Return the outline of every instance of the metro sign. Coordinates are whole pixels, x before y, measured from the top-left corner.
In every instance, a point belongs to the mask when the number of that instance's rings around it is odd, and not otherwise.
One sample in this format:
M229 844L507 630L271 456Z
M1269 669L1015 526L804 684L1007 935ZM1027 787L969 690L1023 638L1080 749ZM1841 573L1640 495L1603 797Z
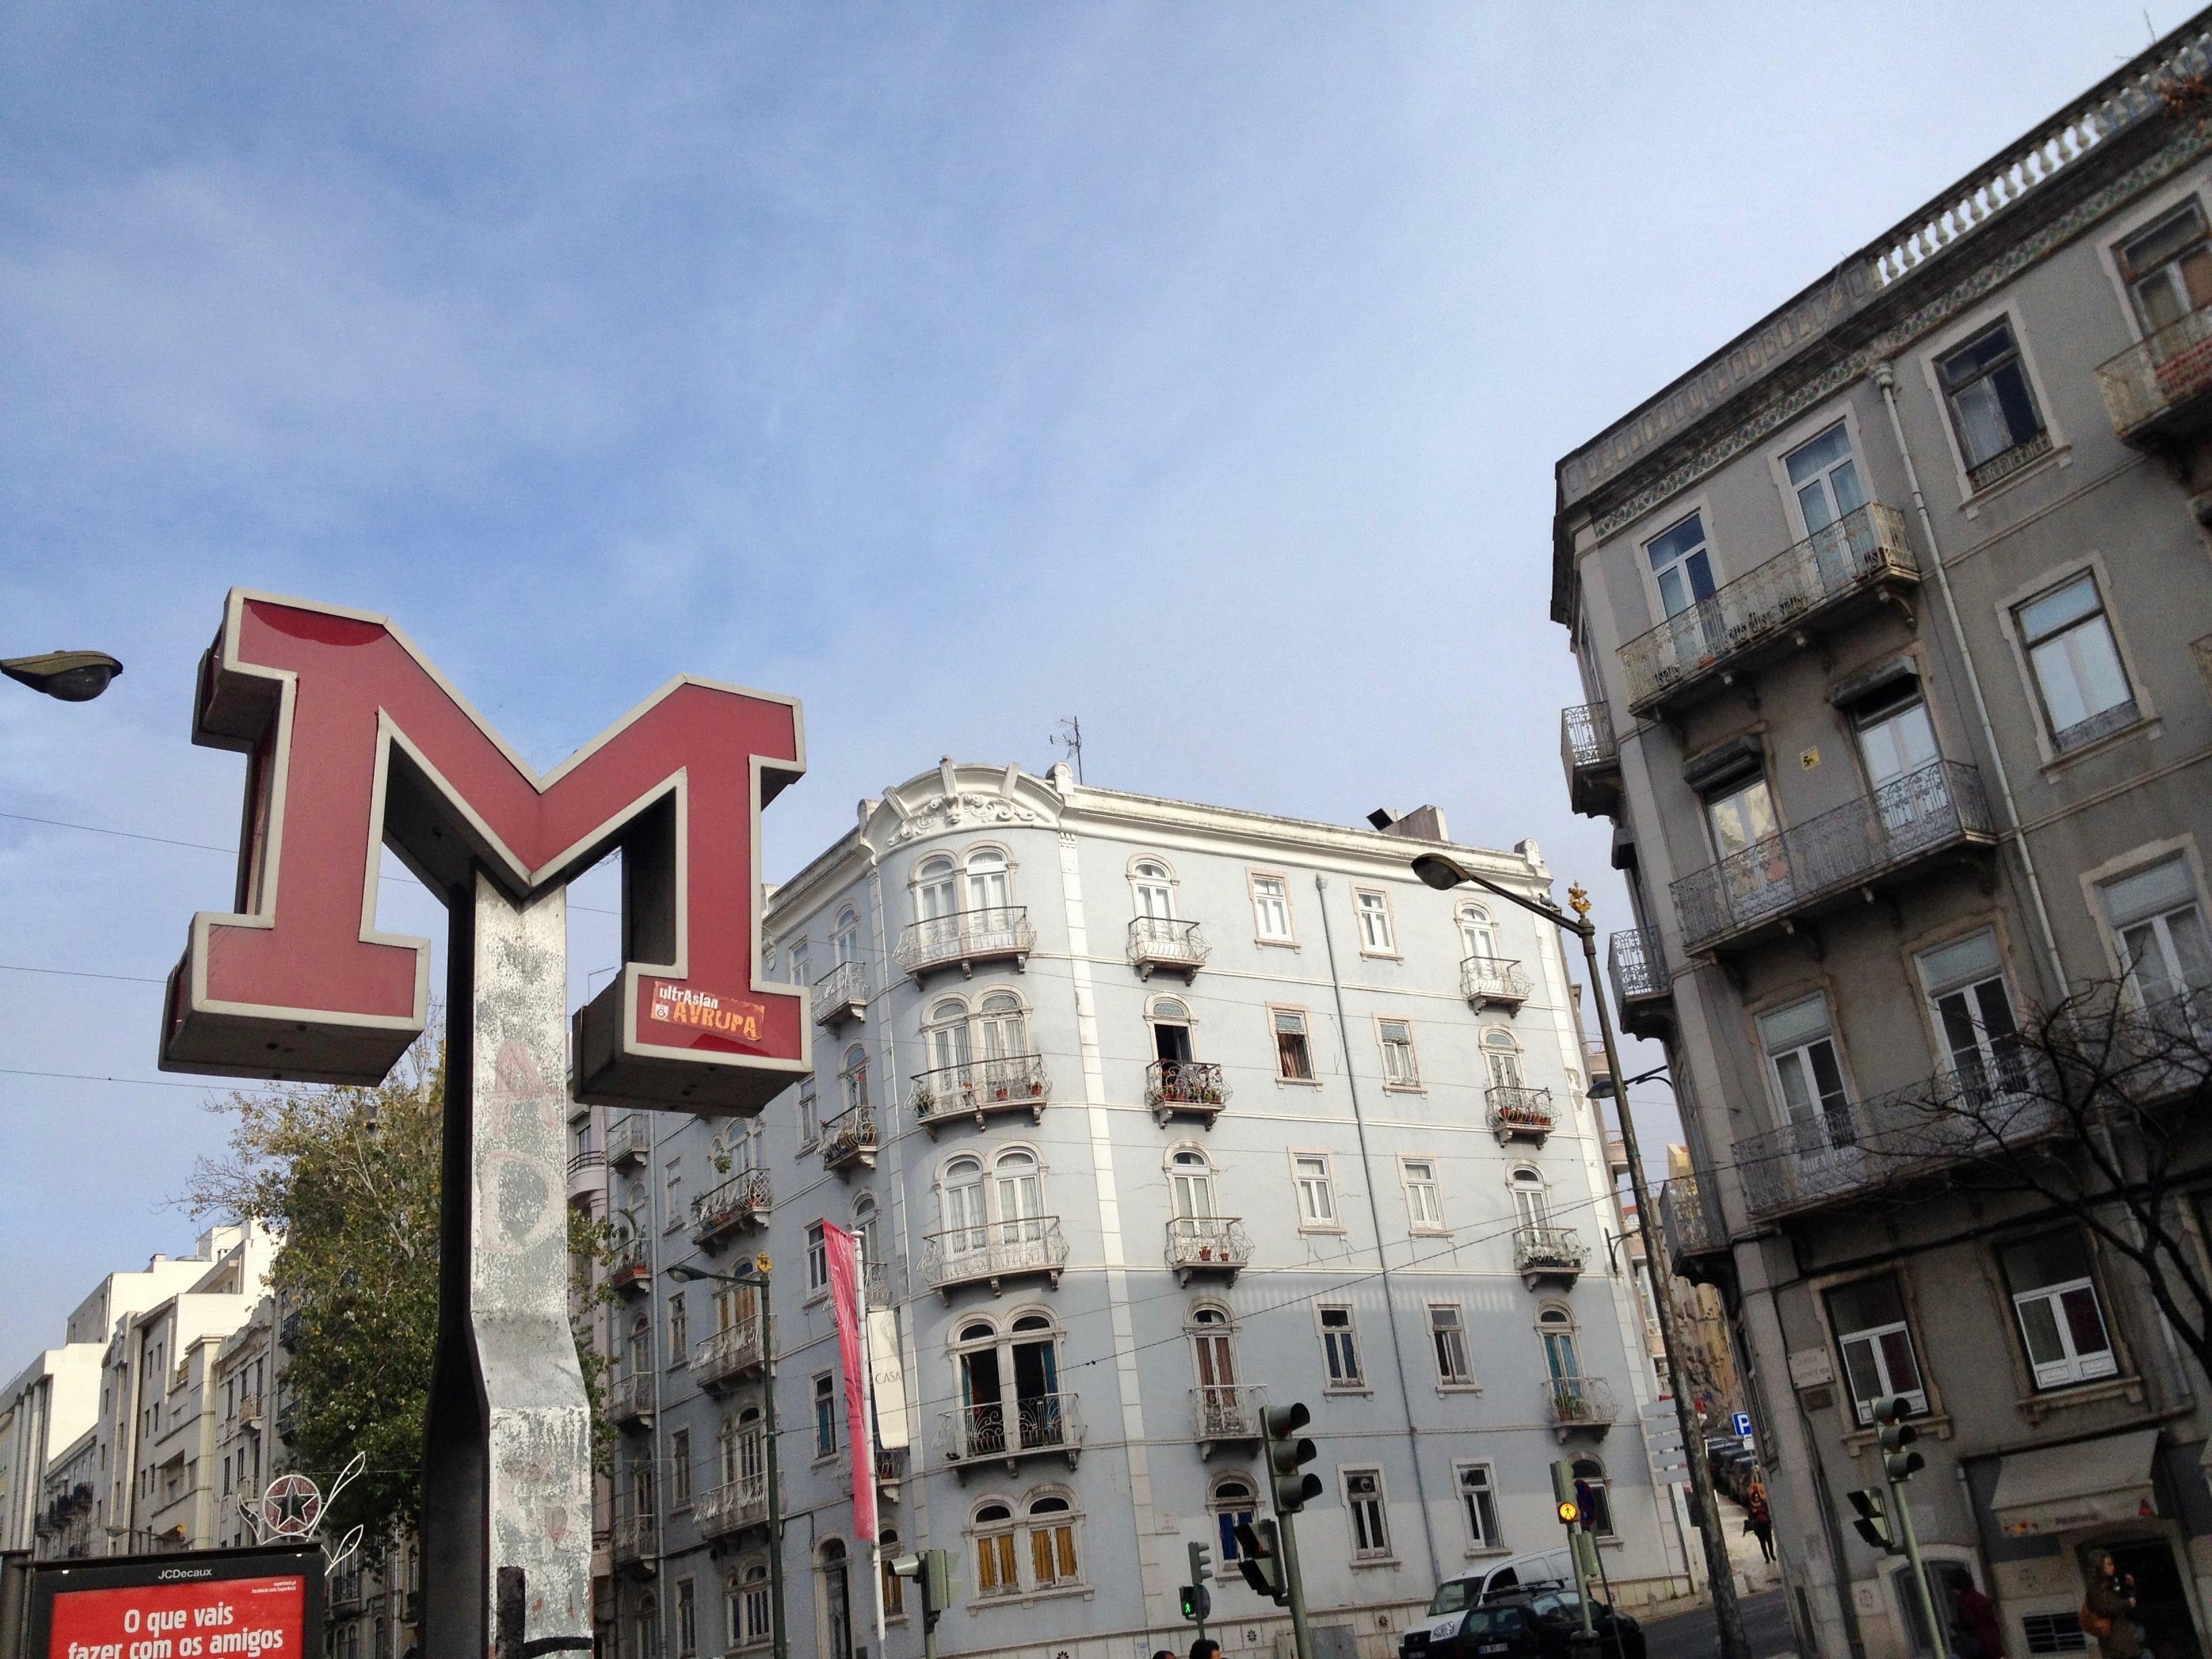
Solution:
M623 851L623 968L574 1020L576 1100L663 1105L709 1115L753 1113L811 1067L805 990L763 981L758 966L760 809L805 771L800 711L795 701L685 677L673 680L546 777L540 778L388 619L348 609L234 589L198 680L193 741L248 756L235 912L198 914L168 988L159 1063L167 1071L355 1085L378 1084L426 1026L430 942L377 931L380 848L386 845L454 912L459 954L476 868L520 904L558 890L611 850Z

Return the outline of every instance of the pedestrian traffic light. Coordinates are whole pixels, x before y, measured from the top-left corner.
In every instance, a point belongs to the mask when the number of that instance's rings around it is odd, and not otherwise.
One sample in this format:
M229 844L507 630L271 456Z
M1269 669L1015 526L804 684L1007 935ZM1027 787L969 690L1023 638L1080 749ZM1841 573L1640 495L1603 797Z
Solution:
M1893 1540L1889 1528L1885 1499L1881 1493L1871 1489L1859 1489L1848 1492L1847 1496L1856 1513L1854 1526L1861 1539L1871 1547L1890 1554L1903 1553L1902 1547Z
M1555 1460L1550 1466L1558 1517L1562 1524L1571 1528L1581 1524L1586 1512L1571 1462Z
M933 1630L943 1612L951 1606L953 1597L951 1574L953 1557L945 1550L932 1550L894 1558L888 1565L893 1575L915 1581L921 1601L924 1632Z
M1322 1495L1324 1485L1317 1474L1304 1472L1304 1466L1317 1460L1318 1449L1312 1439L1299 1437L1299 1433L1311 1420L1310 1410L1303 1403L1268 1407L1261 1413L1272 1480L1274 1508L1279 1515L1296 1514L1309 1502Z
M1187 1620L1202 1626L1211 1612L1211 1595L1206 1582L1210 1575L1211 1549L1206 1543L1192 1542L1187 1546L1190 1582L1181 1588L1182 1616Z
M1918 1431L1907 1421L1912 1414L1912 1405L1904 1395L1892 1395L1877 1403L1874 1415L1881 1425L1879 1438L1883 1451L1886 1476L1893 1483L1901 1483L1925 1467L1925 1458L1917 1452L1908 1449L1918 1437Z
M1248 1587L1279 1606L1288 1604L1290 1598L1280 1553L1277 1523L1272 1519L1262 1518L1253 1522L1238 1522L1234 1528L1239 1571Z

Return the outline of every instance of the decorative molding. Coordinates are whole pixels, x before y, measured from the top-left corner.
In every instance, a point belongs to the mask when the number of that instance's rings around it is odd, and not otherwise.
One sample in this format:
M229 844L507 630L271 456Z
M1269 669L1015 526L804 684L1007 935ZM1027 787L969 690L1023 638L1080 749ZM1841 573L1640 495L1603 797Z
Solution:
M902 812L902 819L890 838L893 846L967 825L1015 824L1038 825L1047 823L1044 814L1006 797L962 793L933 796Z

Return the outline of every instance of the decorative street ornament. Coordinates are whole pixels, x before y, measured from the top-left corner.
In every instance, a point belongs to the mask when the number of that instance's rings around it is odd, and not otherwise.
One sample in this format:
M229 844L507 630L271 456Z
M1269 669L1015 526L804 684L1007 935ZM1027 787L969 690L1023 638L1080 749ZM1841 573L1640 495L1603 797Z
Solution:
M274 1476L258 1501L241 1492L236 1500L240 1512L253 1530L258 1545L319 1543L325 1559L326 1576L332 1575L357 1549L364 1531L359 1524L349 1529L335 1547L319 1539L319 1524L330 1504L365 1468L365 1454L356 1453L337 1477L326 1498L309 1476L294 1470Z
M387 619L337 607L233 589L197 682L193 740L246 756L245 816L234 911L197 915L166 998L159 1061L167 1071L374 1086L425 1029L430 995L430 942L380 933L376 923L381 850L386 847L448 908L447 1070L438 1341L430 1381L422 1482L425 1659L483 1659L497 1629L540 1654L592 1646L590 1411L568 1317L566 1143L570 1101L750 1116L811 1066L808 991L763 979L759 944L761 808L805 770L800 712L795 701L688 678L676 678L549 775L540 778ZM623 854L622 971L569 1021L565 885L616 850Z

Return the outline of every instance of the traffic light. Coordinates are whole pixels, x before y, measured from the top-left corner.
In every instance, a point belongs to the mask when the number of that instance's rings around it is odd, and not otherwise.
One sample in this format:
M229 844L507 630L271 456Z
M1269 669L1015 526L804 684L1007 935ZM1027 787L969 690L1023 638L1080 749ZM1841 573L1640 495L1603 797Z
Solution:
M1262 1413L1273 1487L1273 1504L1278 1515L1295 1515L1309 1502L1322 1496L1325 1488L1319 1475L1304 1471L1304 1467L1317 1459L1318 1449L1312 1439L1297 1437L1311 1420L1310 1410L1302 1402L1267 1408Z
M1564 1526L1573 1528L1581 1524L1586 1511L1571 1462L1558 1461L1550 1465L1558 1518Z
M1870 1488L1849 1491L1847 1496L1856 1513L1854 1526L1863 1540L1886 1553L1903 1553L1902 1547L1893 1540L1890 1532L1885 1499L1881 1494Z
M888 1565L893 1575L915 1581L921 1601L924 1632L933 1631L944 1611L949 1607L954 1599L951 1575L953 1557L945 1550L932 1550L894 1558Z
M1202 1626L1211 1612L1211 1595L1206 1583L1209 1573L1211 1556L1210 1546L1193 1541L1187 1546L1190 1582L1181 1588L1181 1610L1183 1620Z
M1233 1529L1237 1546L1239 1571L1249 1588L1279 1606L1287 1605L1290 1598L1279 1546L1278 1527L1274 1520L1263 1518L1252 1522L1239 1522Z
M1913 1413L1911 1403L1904 1395L1892 1395L1877 1403L1874 1414L1881 1426L1879 1437L1884 1455L1884 1468L1887 1480L1893 1483L1902 1483L1926 1466L1923 1455L1909 1449L1918 1437L1918 1431L1907 1421Z

